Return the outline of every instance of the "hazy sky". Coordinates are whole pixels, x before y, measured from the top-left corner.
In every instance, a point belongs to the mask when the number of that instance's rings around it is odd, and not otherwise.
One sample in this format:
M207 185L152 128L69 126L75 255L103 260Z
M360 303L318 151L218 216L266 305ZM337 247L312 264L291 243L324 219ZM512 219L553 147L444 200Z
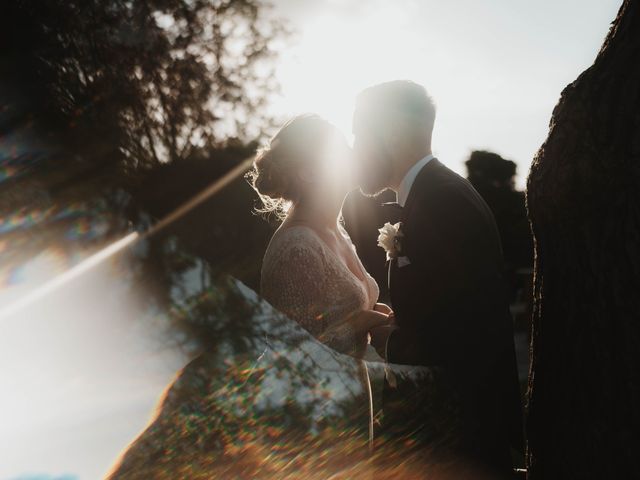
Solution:
M297 33L278 70L284 94L272 108L281 115L313 110L327 117L349 134L354 97L363 87L386 80L408 78L424 84L439 105L433 149L444 163L464 174L463 162L472 149L490 149L518 163L521 187L532 157L547 134L548 121L562 89L591 64L618 9L621 0L456 0L390 1L286 0L275 2L278 13L289 18ZM67 288L13 317L1 321L0 345L0 478L7 479L26 473L70 474L82 480L99 478L113 462L117 454L144 428L161 393L185 359L163 348L160 339L154 337L154 318L144 317L139 300L122 279L128 275L106 264L70 284ZM29 279L37 284L38 272L29 272ZM17 296L19 287L1 293ZM47 261L60 262L55 255Z
M467 173L463 163L472 149L490 149L518 163L518 185L522 188L532 157L546 137L550 116L563 88L592 63L621 4L621 0L397 0L393 1L319 0L275 0L277 13L287 18L298 33L292 40L294 46L284 54L278 73L282 86L282 96L274 107L275 112L289 114L313 110L327 117L349 134L354 97L362 88L378 82L401 78L410 79L423 84L434 98L438 108L433 145L435 154L446 164L460 173Z

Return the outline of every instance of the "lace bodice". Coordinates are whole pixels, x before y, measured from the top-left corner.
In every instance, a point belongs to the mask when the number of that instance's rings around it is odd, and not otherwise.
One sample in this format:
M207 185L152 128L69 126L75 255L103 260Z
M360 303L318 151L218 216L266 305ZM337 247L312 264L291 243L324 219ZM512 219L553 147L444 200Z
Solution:
M318 339L336 351L348 354L353 354L358 341L349 322L349 315L360 310L372 309L378 299L379 289L375 281L366 271L358 259L358 263L365 275L365 282L356 276L313 230L304 226L293 226L281 229L275 233L265 253L261 275L261 294L269 303L302 326ZM349 242L348 234L344 233Z

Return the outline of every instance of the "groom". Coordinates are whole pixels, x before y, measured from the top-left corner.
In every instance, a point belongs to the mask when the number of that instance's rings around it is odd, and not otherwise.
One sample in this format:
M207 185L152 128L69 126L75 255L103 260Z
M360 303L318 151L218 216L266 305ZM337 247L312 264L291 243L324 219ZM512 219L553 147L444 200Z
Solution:
M395 324L372 330L372 343L388 363L427 366L442 371L458 409L459 434L457 452L461 457L508 479L512 468L511 449L522 452L522 415L511 318L505 293L502 252L498 231L491 211L470 183L439 162L431 153L431 139L435 116L434 104L423 87L410 81L393 81L368 88L358 96L353 121L354 149L360 171L361 189L365 194L374 195L387 188L397 192L400 226L395 247L388 250L390 258L388 279ZM415 418L429 418L427 401L413 402L411 396L386 383L383 402L384 418L384 430L398 432L416 431ZM418 429L429 430L430 425L421 425Z

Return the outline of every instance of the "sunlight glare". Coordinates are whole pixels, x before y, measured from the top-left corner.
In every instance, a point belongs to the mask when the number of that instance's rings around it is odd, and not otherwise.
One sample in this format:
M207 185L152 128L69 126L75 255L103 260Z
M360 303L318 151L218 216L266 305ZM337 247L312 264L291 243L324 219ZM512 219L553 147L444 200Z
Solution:
M393 17L398 17L398 11L391 8L381 8L358 22L328 14L320 15L305 31L298 46L288 52L279 73L285 94L277 108L286 115L307 111L317 113L335 124L349 137L351 133L351 115L357 93L371 84L401 76L416 78L417 70L408 67L402 56L397 54L403 42L402 38L391 40L379 34Z
M49 281L0 309L0 320L8 317L17 311L36 301L59 288L77 277L85 273L89 270L116 253L122 250L135 241L138 237L138 232L133 232L118 240L109 245L65 272L55 276Z

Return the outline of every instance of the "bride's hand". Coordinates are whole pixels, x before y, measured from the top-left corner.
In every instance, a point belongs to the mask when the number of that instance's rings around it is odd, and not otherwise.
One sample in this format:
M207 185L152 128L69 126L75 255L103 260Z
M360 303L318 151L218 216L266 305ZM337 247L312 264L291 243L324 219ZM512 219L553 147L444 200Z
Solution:
M386 315L391 315L393 312L391 308L387 305L383 303L376 303L374 307L374 311L376 311L382 313Z
M362 335L366 334L374 328L379 326L388 325L390 321L389 315L375 310L365 310L358 312L353 320L353 325L358 335Z
M374 310L363 310L356 313L350 321L350 325L354 330L356 344L354 346L355 356L361 358L363 355L369 342L369 332L374 328L389 324L389 316Z

